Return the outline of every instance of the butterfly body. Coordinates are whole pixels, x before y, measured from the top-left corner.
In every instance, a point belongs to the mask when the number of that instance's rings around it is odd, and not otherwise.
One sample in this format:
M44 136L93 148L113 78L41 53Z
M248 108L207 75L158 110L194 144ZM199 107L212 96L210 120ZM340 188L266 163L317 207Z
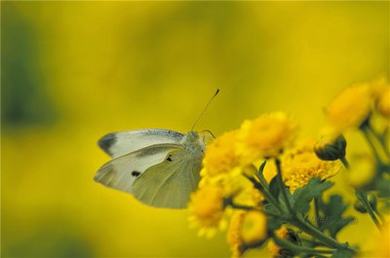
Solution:
M201 168L201 164L205 147L204 137L200 137L200 133L193 131L183 134L175 131L163 129L143 129L141 130L113 133L104 136L98 143L101 148L114 159L102 166L96 175L94 180L106 186L129 193L142 202L151 206L167 208L186 208L190 195L197 187L200 177L199 173Z

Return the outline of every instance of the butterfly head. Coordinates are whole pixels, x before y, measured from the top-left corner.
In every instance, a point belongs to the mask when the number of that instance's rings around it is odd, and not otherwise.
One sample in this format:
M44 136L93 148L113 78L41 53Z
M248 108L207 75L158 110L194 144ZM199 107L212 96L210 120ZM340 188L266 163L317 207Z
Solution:
M184 137L182 141L183 144L186 149L192 152L196 152L203 153L205 146L205 144L203 140L203 137L200 137L200 135L198 132L194 131L189 131Z

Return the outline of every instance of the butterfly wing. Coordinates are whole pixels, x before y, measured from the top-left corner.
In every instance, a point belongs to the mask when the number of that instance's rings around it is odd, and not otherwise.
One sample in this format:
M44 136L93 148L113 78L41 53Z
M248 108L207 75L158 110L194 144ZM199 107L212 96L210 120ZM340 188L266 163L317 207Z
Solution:
M129 131L110 133L104 136L98 141L98 145L108 154L114 158L121 156L126 154L152 145L169 143L178 144L180 143L184 136L184 135L178 132L170 130L164 129L143 129L139 130Z
M167 159L162 162L147 169L144 174L135 180L132 189L133 195L139 200L144 203L155 207L170 208L186 208L188 202L191 194L196 189L200 179L201 157L200 155L191 155L191 153L184 149L180 149L169 153L169 159Z
M149 168L164 161L170 152L184 148L178 144L166 144L157 144L140 149L119 157L115 158L101 167L98 171L94 178L94 180L106 186L126 192L132 193L132 187L135 180L139 177Z

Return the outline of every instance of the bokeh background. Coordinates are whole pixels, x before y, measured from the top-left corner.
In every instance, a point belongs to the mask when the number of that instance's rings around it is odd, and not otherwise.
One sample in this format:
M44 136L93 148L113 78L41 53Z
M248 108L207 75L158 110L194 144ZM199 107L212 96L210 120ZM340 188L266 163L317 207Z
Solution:
M96 140L109 131L150 127L168 128L186 132L217 87L222 93L214 101L197 129L210 129L217 135L227 130L238 127L242 120L269 111L286 110L299 122L302 135L315 136L324 122L322 109L340 89L353 82L389 74L389 2L348 1L344 2L99 2L20 2L1 1L2 142L1 209L2 257L227 257L230 253L223 233L210 240L197 237L196 230L190 229L187 222L187 211L162 210L144 206L128 195L105 188L93 182L94 173L108 158L96 145ZM358 221L341 234L341 238L368 248L375 229L366 217L358 215ZM358 136L350 135L352 148L366 148ZM338 190L351 197L352 190L345 186L340 175ZM247 254L267 258L267 250Z

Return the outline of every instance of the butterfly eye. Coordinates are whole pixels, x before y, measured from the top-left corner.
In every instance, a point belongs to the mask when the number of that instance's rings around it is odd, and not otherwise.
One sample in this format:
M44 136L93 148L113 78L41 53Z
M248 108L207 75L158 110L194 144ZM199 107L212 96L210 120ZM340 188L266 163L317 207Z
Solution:
M168 161L172 161L171 155L167 155L169 156L165 159Z

